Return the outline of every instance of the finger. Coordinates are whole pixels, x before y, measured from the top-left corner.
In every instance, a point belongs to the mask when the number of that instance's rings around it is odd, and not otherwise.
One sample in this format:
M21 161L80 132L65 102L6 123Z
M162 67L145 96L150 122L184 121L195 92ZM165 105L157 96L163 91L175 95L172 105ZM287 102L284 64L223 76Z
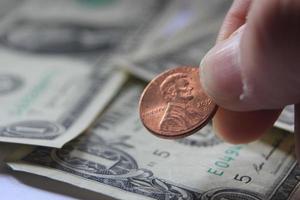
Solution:
M254 113L254 112L249 115L248 113L235 112L231 111L221 108L219 110L215 115L213 124L214 128L220 137L232 143L243 143L248 142L254 140L260 136L269 126L269 124L262 123L261 124L259 120L258 123L253 123L260 125L258 130L257 126L246 126L250 123L247 120L255 118L254 122L255 121L260 119L260 113ZM240 27L244 25L246 21L247 14L249 10L252 0L235 0L227 14L221 28L217 39L217 43L218 43L226 39L231 35L237 34L242 29ZM239 85L234 83L236 81L231 78L232 86ZM240 119L245 119L241 124ZM237 29L240 29L238 32Z
M214 128L217 134L221 138L228 142L236 144L243 143L247 143L255 140L259 138L270 128L271 128L278 117L281 111L282 110L264 110L260 111L240 112L230 111L219 108L219 109L215 116L213 120Z
M219 33L217 40L217 42L222 41L225 39L226 39L235 31L241 26L245 23L246 19L252 0L235 0L232 5L227 14L225 18Z
M250 10L246 26L231 37L219 43L207 54L202 62L201 81L206 92L214 99L216 103L225 108L237 111L243 111L281 108L285 105L292 104L296 102L300 102L300 92L299 88L300 82L300 69L299 65L300 61L298 54L300 50L300 28L299 24L300 16L300 1L294 0L262 0L260 1L254 1Z

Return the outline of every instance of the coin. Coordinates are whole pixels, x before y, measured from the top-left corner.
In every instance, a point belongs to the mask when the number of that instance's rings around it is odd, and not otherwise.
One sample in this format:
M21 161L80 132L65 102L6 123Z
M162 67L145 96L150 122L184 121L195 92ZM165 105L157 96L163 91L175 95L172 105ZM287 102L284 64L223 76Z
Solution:
M144 90L141 96L139 105L140 113L140 117L143 124L150 132L157 136L165 138L174 139L184 137L193 134L207 124L217 110L217 106L207 94L205 94L200 82L200 73L198 67L183 66L166 71L159 75L150 82Z

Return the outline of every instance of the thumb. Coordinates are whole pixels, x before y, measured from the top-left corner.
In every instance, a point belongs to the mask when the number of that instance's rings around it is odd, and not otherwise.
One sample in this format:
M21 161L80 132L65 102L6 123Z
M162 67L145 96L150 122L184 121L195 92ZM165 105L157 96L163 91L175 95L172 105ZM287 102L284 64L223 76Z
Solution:
M200 64L201 70L201 80L203 87L206 91L215 101L219 105L230 110L241 111L268 109L277 109L289 104L300 102L300 56L298 55L300 50L300 2L296 0L285 1L286 3L282 4L281 0L277 0L271 1L266 0L260 1L253 5L248 16L248 21L235 32L226 40L219 43L209 51Z

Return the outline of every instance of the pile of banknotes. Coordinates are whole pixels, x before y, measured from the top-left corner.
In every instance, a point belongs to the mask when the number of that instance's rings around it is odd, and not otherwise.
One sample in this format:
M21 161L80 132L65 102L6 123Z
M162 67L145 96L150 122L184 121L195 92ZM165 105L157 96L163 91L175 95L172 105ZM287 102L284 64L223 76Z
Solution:
M12 149L5 161L11 169L46 177L82 188L101 194L113 199L203 200L228 199L262 200L267 199L296 199L300 178L300 169L296 164L294 153L293 126L293 106L287 107L275 125L280 128L273 128L258 141L249 144L237 145L228 144L216 137L210 124L190 137L174 140L163 140L149 134L141 124L138 114L138 103L139 97L146 83L159 73L169 68L185 65L198 66L203 55L213 46L219 28L232 1L222 0L70 0L16 0L0 2L0 142L17 143L18 148Z

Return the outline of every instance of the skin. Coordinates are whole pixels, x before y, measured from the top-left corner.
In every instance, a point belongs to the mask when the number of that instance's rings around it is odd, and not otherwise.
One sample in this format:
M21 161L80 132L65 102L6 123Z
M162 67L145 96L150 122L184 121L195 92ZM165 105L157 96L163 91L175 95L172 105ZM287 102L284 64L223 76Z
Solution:
M259 138L271 127L278 117L284 106L291 104L295 104L295 128L296 154L300 156L300 132L299 128L300 120L300 54L300 0L235 0L226 17L221 28L215 47L212 48L203 59L200 66L202 76L201 81L205 90L214 100L220 107L213 120L214 127L218 135L225 140L232 143L247 143L255 140Z

